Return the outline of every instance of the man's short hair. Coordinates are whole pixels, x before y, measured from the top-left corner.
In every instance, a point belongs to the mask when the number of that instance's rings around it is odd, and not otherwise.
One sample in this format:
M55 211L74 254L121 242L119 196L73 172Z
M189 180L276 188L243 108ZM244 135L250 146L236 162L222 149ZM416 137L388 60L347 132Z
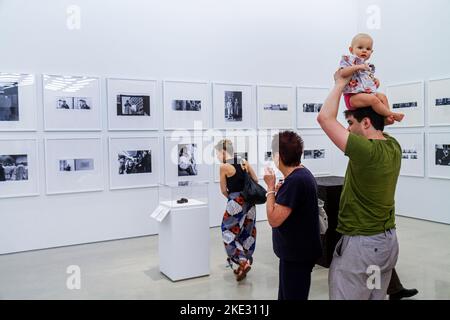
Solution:
M353 116L359 123L365 118L369 118L373 126L376 130L384 131L385 124L384 120L385 121L384 117L375 112L371 107L366 107L362 108L358 108L354 110L347 110L343 113L347 119L349 116Z

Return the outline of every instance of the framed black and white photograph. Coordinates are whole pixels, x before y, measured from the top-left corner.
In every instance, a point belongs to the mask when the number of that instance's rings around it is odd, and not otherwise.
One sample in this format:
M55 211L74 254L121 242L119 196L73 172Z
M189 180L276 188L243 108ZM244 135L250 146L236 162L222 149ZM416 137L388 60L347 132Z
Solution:
M289 86L267 86L262 85L257 87L257 97L258 119L258 128L263 129L269 129L294 128L296 119L295 116L296 96L294 88Z
M229 132L216 132L214 136L214 142L213 146L217 145L221 140L226 139L230 140L233 145L233 154L231 159L232 163L239 164L243 162L243 160L248 161L255 171L257 171L258 159L258 138L255 132L251 133L243 132L235 132L231 131ZM216 152L213 147L212 158L214 162L214 181L219 183L220 179L220 163L216 156Z
M273 169L277 178L281 178L283 176L276 166L274 162L272 148L272 143L274 135L280 132L280 130L271 130L269 131L262 131L258 136L258 177L263 178L265 170L265 168L269 168Z
M193 143L189 143L187 144L178 144L178 177L191 176L198 176L197 159L196 157L197 153L197 144Z
M6 73L0 72L0 131L35 131L36 129L37 116L36 107L36 83L35 76L31 74L26 74Z
M197 128L200 129L208 129L210 124L210 117L209 112L211 100L210 84L203 82L171 81L164 81L164 95L163 99L164 105L164 129L169 130L187 129L188 130Z
M160 181L160 172L159 165L161 156L159 138L157 137L138 137L116 138L109 138L109 157L110 179L110 190L151 187L157 186Z
M428 117L430 126L450 126L450 78L445 79L441 79L431 80L428 83Z
M329 92L329 88L311 87L297 87L297 128L302 129L319 129L320 127L317 121L317 117Z
M162 119L162 113L157 111L159 106L157 85L157 81L153 80L121 79L115 78L111 78L107 80L108 104L108 127L110 131L119 131L159 130Z
M46 188L47 194L58 194L99 191L104 190L103 159L103 145L100 138L80 138L50 139L45 139Z
M43 77L44 126L46 131L100 131L102 128L102 118L100 94L100 79L95 77L79 76L45 75Z
M399 143L402 149L402 159L400 175L405 176L420 177L424 177L425 175L424 169L425 165L424 140L424 134L419 132L403 133L398 133L394 132L390 133Z
M0 198L9 198L16 197L35 196L39 195L38 180L38 152L37 141L33 139L15 140L10 139L6 140L0 139Z
M329 139L326 135L306 134L299 133L303 139L304 143L304 148L303 155L301 160L302 164L306 167L316 176L322 176L331 174L332 168L332 157L331 144Z
M450 132L443 132L439 133L429 133L428 136L428 174L430 178L446 179L450 179Z
M235 128L245 128L247 129L256 127L256 119L255 90L254 86L242 84L234 84L214 83L213 86L214 128L220 129Z
M401 122L397 122L391 126L392 128L413 127L422 127L425 125L424 118L424 81L387 86L386 94L390 105L393 112L403 113L405 116Z
M211 161L205 151L212 147L211 138L200 135L195 135L193 134L189 136L166 136L164 143L165 182L169 184L187 181L206 182L210 180L210 173L212 165Z

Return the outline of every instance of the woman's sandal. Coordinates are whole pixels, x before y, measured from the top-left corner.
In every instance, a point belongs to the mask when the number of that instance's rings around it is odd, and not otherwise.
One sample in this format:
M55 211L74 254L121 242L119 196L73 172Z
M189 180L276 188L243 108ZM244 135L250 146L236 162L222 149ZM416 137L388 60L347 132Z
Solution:
M233 271L236 275L236 280L239 281L243 280L246 276L246 275L251 269L251 265L247 262L240 264L238 269Z

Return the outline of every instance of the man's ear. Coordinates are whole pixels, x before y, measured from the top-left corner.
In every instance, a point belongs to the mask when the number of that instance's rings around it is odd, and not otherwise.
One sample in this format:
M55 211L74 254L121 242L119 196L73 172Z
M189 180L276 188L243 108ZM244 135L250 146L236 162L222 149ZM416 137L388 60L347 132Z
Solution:
M371 121L368 117L367 117L363 119L362 122L363 128L367 130L368 129L372 126Z

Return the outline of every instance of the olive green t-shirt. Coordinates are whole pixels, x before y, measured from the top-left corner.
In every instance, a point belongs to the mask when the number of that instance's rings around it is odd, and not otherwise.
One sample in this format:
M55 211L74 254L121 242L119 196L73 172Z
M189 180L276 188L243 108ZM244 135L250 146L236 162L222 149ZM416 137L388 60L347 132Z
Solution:
M396 186L400 170L402 152L399 143L391 136L384 134L386 140L373 140L350 133L345 152L349 159L343 190L341 196L337 231L342 234L352 236L356 235L369 236L381 233L388 229L395 228L395 203L394 199Z

